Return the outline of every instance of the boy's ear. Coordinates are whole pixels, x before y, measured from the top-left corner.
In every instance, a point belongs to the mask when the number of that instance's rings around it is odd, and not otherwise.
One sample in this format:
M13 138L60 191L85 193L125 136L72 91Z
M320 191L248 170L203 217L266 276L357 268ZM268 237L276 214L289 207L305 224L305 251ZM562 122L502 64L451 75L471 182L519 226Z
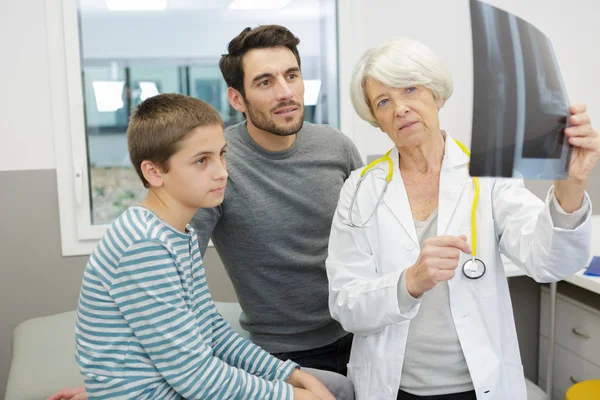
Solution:
M244 99L241 93L237 90L229 86L228 90L227 95L228 93L228 99L232 107L238 111L242 113L245 113L246 109L246 107Z
M159 167L151 161L145 160L141 164L141 170L144 177L151 187L161 187L164 183L161 172Z

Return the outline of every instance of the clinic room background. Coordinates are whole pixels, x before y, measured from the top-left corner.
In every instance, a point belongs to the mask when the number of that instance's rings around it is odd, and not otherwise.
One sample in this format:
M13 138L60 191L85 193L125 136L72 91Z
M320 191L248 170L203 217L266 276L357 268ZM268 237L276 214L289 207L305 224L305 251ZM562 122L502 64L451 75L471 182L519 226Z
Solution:
M91 92L115 89L94 87L93 81L126 80L137 81L135 97L139 100L153 92L177 91L201 97L215 105L229 124L238 121L240 116L230 113L216 63L228 40L247 26L272 23L284 24L302 40L299 48L313 97L307 100L309 119L338 127L355 142L364 159L384 153L392 145L387 136L356 117L350 101L349 85L352 68L365 49L397 36L410 36L426 44L446 62L455 81L455 92L441 112L441 126L468 146L471 141L470 125L472 109L472 55L468 1L419 0L294 0L282 9L232 13L211 0L177 1L183 8L170 11L161 20L144 13L111 14L99 11L104 0L82 0L81 6L83 66L90 81L83 81L87 104L94 102L96 108L76 106L74 84L82 74L70 61L78 44L76 0L1 0L0 5L0 43L3 92L0 102L0 286L0 393L4 393L11 357L12 332L19 323L32 318L75 309L83 268L104 224L137 195L134 189L127 198L110 199L110 186L93 185L107 181L122 187L127 184L126 152L106 150L122 148L124 141L122 130L128 116ZM532 23L551 38L571 100L587 103L592 121L600 122L600 105L598 67L600 63L600 3L592 0L559 1L555 0L495 0L487 1ZM539 319L541 286L526 277L516 277L509 280L526 376L535 382L542 374L538 367L540 343ZM205 260L210 289L216 301L235 301L235 295L215 250L209 247ZM600 255L600 171L597 166L589 186L595 216L593 246L594 255ZM582 301L600 306L600 294L563 284L564 292L577 292ZM550 182L526 182L538 196L544 196ZM72 179L81 167L93 169L90 183L85 173L79 174L84 183ZM88 123L87 155L83 125ZM145 35L132 35L132 27L145 31Z

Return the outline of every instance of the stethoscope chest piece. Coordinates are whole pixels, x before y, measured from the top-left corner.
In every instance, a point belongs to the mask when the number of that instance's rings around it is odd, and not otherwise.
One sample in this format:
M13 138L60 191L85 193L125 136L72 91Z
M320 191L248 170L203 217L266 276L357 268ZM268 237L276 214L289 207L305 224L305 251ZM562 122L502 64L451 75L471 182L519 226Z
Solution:
M479 279L484 275L486 271L486 266L480 259L476 258L474 259L470 259L466 261L463 265L463 273L467 278L472 279Z

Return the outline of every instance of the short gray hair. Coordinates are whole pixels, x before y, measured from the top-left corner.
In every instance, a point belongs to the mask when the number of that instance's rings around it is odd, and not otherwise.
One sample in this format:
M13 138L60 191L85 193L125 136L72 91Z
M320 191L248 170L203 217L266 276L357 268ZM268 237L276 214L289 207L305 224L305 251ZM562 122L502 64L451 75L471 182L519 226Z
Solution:
M423 86L431 90L435 99L446 101L451 95L453 91L452 79L444 63L431 49L419 42L409 38L399 38L366 51L355 67L352 75L351 86L351 99L356 112L360 117L374 126L379 127L374 117L365 90L365 85L367 78L371 78L390 87L401 88L413 86Z

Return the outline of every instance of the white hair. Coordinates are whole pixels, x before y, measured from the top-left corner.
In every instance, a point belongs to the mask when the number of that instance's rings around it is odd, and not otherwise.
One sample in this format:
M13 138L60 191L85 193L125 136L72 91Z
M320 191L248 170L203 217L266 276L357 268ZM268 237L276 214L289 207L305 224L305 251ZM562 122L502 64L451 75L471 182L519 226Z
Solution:
M431 49L419 42L409 38L399 38L366 51L355 67L352 75L351 86L351 99L356 112L360 117L377 128L378 124L374 117L365 90L365 84L368 77L393 88L404 88L414 86L423 86L431 90L435 99L446 101L451 95L453 91L452 79L444 63Z

